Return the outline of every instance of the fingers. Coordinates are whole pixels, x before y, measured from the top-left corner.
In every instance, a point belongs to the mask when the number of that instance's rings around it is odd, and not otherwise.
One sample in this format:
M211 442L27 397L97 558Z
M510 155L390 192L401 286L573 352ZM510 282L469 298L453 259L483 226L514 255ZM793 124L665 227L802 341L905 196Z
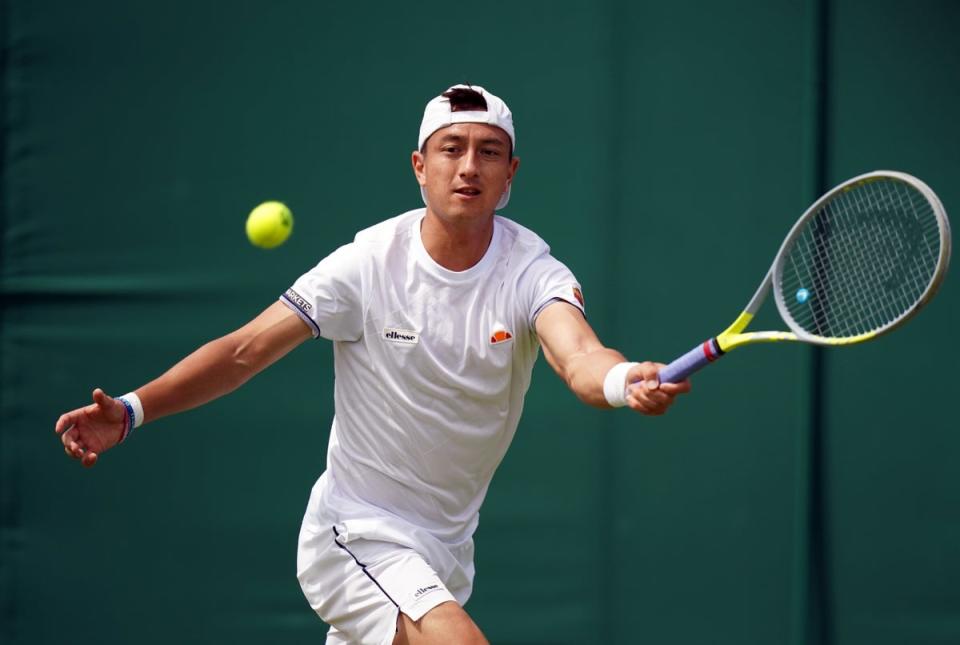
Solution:
M61 415L55 425L55 431L59 436L66 455L81 462L85 467L92 467L98 459L98 454L89 450L89 446L84 440L80 425L84 418L85 414L92 412L91 408L96 409L98 403Z
M65 433L62 437L62 440L66 454L76 459L81 459L84 455L86 449L82 443L70 437Z
M658 371L664 367L662 363L644 362L634 366L628 374L627 405L633 409L643 414L656 416L664 414L672 404L676 396L690 391L691 387L690 382L686 380L676 383L660 383L658 376Z
M64 414L60 416L55 425L55 433L61 434L67 431L76 424L85 415L92 415L101 410L105 412L115 412L116 406L121 405L112 398L105 394L101 388L96 388L92 393L92 397L93 403L83 407Z
M630 369L627 375L627 383L633 383L641 381L647 382L649 389L653 390L657 389L659 382L657 374L658 374L659 368L657 364L648 361L639 363Z
M627 405L632 409L643 414L655 415L659 415L664 413L670 405L671 398L669 394L648 387L646 382L641 382L637 383L631 383L627 388Z
M67 432L75 426L76 422L76 418L78 415L77 411L72 411L74 412L67 413L60 416L55 425L55 432L59 434Z
M87 449L83 442L70 438L66 432L62 435L65 455L80 461L83 466L88 468L95 465L99 456L97 453Z
M666 367L666 365L662 363L652 363L657 372L656 380L660 384L660 388L664 391L673 395L682 393L686 393L690 391L690 383L688 379L683 380L678 383L663 383L659 381L659 371Z
M74 431L75 427L72 425L66 429L60 436L61 441L65 447L69 445L75 439L74 435L78 434Z
M105 394L104 390L97 388L92 391L92 400L98 405L104 408L108 408L115 404L114 399Z
M122 404L106 394L102 389L96 388L92 393L92 398L94 402L94 406L100 409L108 418L115 416L116 409L118 406L122 407Z
M82 457L84 448L78 438L79 434L76 430L76 424L65 420L70 415L63 415L58 421L55 429L59 433L62 444L67 455L78 459Z
M688 379L677 383L660 383L658 374L660 370L666 366L662 363L648 362L639 363L628 372L627 380L629 384L628 389L627 403L633 409L644 414L655 415L663 414L672 404L675 396L689 392L692 388Z
M690 392L691 388L691 384L689 380L685 380L678 383L660 383L659 386L660 391L664 392L673 396Z
M91 451L82 440L74 436L77 433L72 433L71 428L61 434L61 440L63 444L65 454L71 458L79 460L84 467L92 467L97 462L99 455L95 452Z
M92 394L95 406L98 406L103 413L105 417L113 421L117 421L126 416L126 408L122 403L114 398L109 396L101 388L96 388Z
M126 417L126 409L122 404L106 394L101 388L95 388L91 396L93 402L83 407L61 415L55 425L55 433L59 435L66 455L78 460L86 467L94 466L99 458L99 452L108 448L116 443L114 424L123 422Z
M651 388L648 382L639 382L631 384L628 388L626 400L628 406L636 411L649 415L660 415L665 412L672 402L673 396L663 391L659 391L659 384L655 388Z

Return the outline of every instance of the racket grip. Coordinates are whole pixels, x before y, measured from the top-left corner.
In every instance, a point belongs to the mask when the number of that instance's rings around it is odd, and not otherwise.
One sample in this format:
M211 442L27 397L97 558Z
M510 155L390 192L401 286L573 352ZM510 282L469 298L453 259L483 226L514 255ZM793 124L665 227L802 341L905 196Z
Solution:
M724 352L719 347L715 338L711 338L681 356L659 371L658 378L661 383L675 383L683 380L695 372L722 356Z

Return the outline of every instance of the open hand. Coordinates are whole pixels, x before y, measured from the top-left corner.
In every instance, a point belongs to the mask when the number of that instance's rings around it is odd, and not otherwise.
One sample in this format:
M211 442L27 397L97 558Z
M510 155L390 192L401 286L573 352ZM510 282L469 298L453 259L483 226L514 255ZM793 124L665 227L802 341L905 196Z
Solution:
M101 453L119 443L129 422L125 406L119 401L106 395L101 389L97 388L92 392L93 404L65 413L56 421L55 432L60 435L66 455L80 460L85 467L93 466Z

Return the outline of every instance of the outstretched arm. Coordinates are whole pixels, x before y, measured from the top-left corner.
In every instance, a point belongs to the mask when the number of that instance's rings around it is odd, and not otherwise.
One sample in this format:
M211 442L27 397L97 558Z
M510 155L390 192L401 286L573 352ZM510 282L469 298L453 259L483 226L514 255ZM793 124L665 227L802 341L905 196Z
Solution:
M545 308L537 317L536 329L549 364L581 400L596 407L611 407L604 394L604 383L611 368L627 360L620 352L603 346L581 312L569 303L556 301ZM625 372L624 387L629 387L625 403L637 412L650 415L663 414L672 403L676 395L690 390L689 381L674 384L658 383L657 372L664 364L642 361Z
M161 376L135 391L143 406L144 422L193 408L231 392L311 336L311 331L301 319L282 303L276 302L238 330L204 345L175 365ZM60 435L67 454L81 460L84 466L93 466L100 453L119 443L124 434L128 420L125 405L97 388L93 393L93 403L64 414L57 421L55 431Z

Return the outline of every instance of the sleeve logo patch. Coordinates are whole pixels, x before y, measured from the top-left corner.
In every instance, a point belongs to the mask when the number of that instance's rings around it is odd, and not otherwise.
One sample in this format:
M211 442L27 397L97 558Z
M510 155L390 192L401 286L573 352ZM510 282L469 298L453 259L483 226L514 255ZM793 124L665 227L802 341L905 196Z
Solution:
M306 313L309 313L313 308L311 304L292 288L289 288L284 295L291 302Z
M395 343L402 344L407 344L414 345L419 343L419 333L415 331L396 328L384 328L383 333L384 340Z
M579 287L574 286L572 289L573 294L575 298L579 303L581 307L585 307L583 294Z

